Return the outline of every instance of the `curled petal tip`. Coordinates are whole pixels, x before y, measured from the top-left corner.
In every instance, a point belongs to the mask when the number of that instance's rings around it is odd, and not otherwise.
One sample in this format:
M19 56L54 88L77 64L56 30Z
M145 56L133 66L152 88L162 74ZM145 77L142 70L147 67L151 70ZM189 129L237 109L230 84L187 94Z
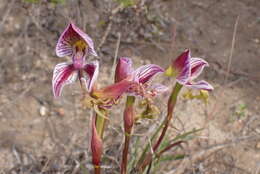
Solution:
M191 58L191 79L194 79L198 77L202 72L205 67L209 66L208 62L203 59L199 58Z

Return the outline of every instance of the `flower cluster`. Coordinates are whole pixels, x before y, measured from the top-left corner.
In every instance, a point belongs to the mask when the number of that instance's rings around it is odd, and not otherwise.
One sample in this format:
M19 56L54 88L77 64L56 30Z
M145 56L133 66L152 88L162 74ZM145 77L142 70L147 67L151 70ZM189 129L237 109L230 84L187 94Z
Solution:
M168 91L168 87L161 84L150 84L151 79L159 74L164 74L175 78L176 82L168 100L168 112L162 127L162 132L158 139L153 146L153 150L156 154L157 149L160 145L164 137L171 119L173 116L173 112L177 99L178 94L182 87L187 87L193 89L197 89L201 91L210 91L214 89L208 82L201 80L196 82L194 81L202 72L205 67L209 66L207 62L200 58L195 58L191 57L190 50L186 50L172 62L170 66L165 70L160 66L153 64L143 65L136 69L133 68L133 64L131 58L123 57L119 58L115 71L115 78L114 83L98 90L95 86L99 71L99 61L88 61L89 56L97 56L94 46L93 40L84 32L72 23L70 23L61 35L56 46L56 53L58 57L63 57L67 56L71 57L71 62L65 62L57 64L54 69L52 83L53 93L55 97L61 96L63 87L76 81L79 80L83 91L84 102L86 106L94 108L96 112L95 118L92 119L92 136L91 140L92 160L95 174L101 173L100 167L102 152L102 139L105 125L105 121L108 117L108 110L121 99L124 94L128 95L124 112L125 144L123 151L121 167L121 174L127 173L127 156L131 133L134 123L137 119L134 106L135 97L141 98L150 101L157 95ZM148 118L147 115L153 115L153 113L158 112L157 108L149 102L146 102L146 110L140 114L142 118ZM142 171L152 161L151 154L148 154L140 160L137 169ZM165 151L160 151L159 154ZM183 142L177 142L177 144ZM171 148L166 148L167 150Z

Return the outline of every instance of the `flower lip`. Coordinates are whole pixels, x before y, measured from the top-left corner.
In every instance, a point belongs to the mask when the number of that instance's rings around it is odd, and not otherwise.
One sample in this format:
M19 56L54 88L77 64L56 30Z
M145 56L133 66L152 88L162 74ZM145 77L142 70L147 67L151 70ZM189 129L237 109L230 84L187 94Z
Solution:
M61 57L68 56L72 56L74 47L78 47L75 49L79 50L85 50L85 52L90 54L94 56L97 56L97 54L94 48L94 44L92 39L85 33L75 25L71 22L66 28L61 35L56 46L56 52L57 56Z
M73 83L77 79L78 75L77 71L75 71L75 69L72 64L66 63L60 63L55 66L53 76L52 83L53 93L56 98L60 96L63 88L66 85Z
M59 97L61 94L63 87L69 84L73 83L78 79L84 82L84 86L85 85L88 92L92 92L91 91L97 78L99 71L99 65L98 61L96 61L83 65L82 68L78 69L75 68L75 64L67 63L68 62L57 64L54 69L52 84L54 97Z

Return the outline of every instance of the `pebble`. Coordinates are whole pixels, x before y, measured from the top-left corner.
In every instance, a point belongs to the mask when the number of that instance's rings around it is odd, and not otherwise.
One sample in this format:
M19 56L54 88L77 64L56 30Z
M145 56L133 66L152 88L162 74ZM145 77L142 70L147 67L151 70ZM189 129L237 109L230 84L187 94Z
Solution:
M257 142L256 147L258 149L260 149L260 142Z
M39 112L41 116L46 116L47 112L47 108L45 106L41 106Z

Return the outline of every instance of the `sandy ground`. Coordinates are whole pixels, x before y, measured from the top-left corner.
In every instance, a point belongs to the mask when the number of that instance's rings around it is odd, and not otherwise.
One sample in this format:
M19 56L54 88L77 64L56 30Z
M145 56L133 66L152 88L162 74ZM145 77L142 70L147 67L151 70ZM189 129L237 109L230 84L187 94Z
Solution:
M63 95L60 99L54 99L51 88L51 83L53 67L59 62L70 60L56 57L54 49L59 35L71 19L92 36L98 49L101 66L101 70L98 81L101 87L111 83L110 75L118 34L121 34L118 56L133 57L135 68L142 64L154 63L166 68L171 60L179 54L186 48L190 48L194 57L203 57L209 62L210 66L201 77L212 83L215 89L211 94L208 105L196 100L188 101L181 97L180 98L168 137L175 136L181 132L203 127L205 128L200 135L184 147L184 152L190 155L188 162L182 161L171 161L161 167L153 173L173 173L177 171L181 173L204 174L244 174L249 173L256 174L260 173L260 94L259 89L260 69L260 0L204 0L190 1L186 0L144 1L144 5L136 8L126 8L111 16L111 11L119 5L114 1L109 0L85 1L75 1L69 0L64 3L55 5L44 1L37 3L31 3L2 0L0 4L0 100L0 172L11 173L10 169L19 174L18 167L35 172L43 171L56 173L61 168L75 166L75 159L84 158L84 163L90 165L89 142L89 127L90 111L82 109L80 99L80 90L77 84L65 87ZM120 154L118 150L122 149L122 119L121 110L116 107L112 113L105 137L105 148L104 163L109 164L110 168L105 169L105 173L117 173L119 166ZM154 120L144 120L142 124L136 126L135 132L142 142L147 142L152 125L163 119L159 117ZM166 104L167 98L166 93L157 100L163 111ZM226 146L207 154L207 149L220 144ZM175 81L165 78L159 80L168 85L172 85ZM232 57L230 60L232 38L235 44ZM236 19L237 23L237 33L233 38ZM202 156L195 158L198 153L205 152ZM231 60L231 67L228 71L228 64ZM110 24L112 29L107 29ZM107 30L108 35L104 37Z

